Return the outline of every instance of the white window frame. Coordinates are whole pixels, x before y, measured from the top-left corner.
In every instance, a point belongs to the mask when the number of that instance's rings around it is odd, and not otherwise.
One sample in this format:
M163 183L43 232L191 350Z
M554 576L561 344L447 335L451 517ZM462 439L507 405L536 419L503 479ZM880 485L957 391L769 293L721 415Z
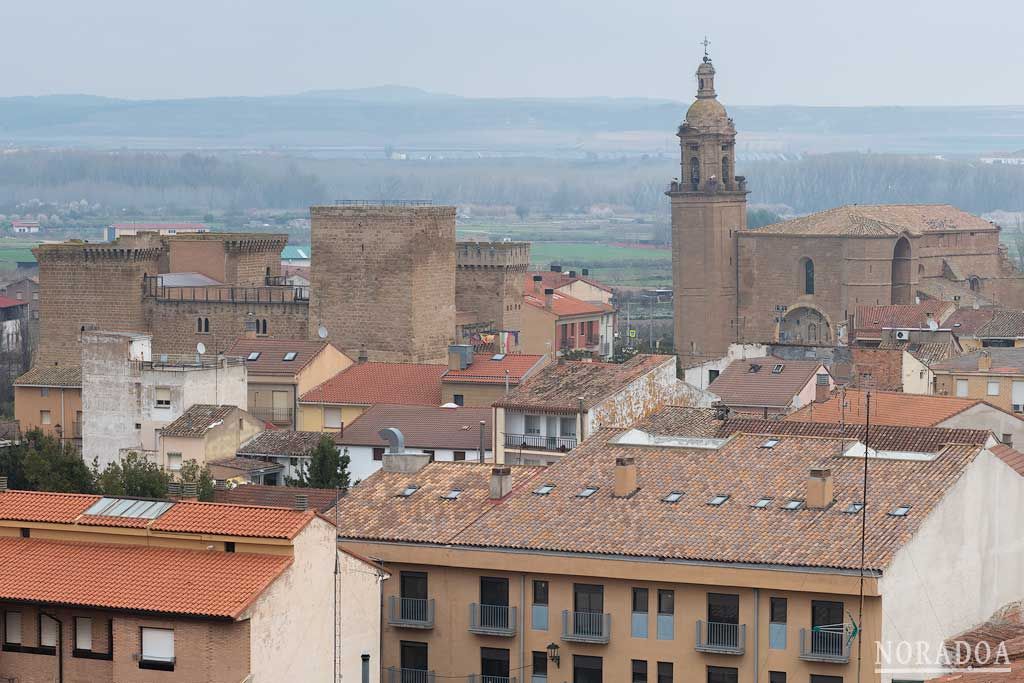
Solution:
M75 649L81 651L92 651L92 617L74 617L75 629Z
M8 644L15 644L20 645L23 643L22 620L22 613L17 611L7 611L5 614L4 642Z
M342 425L342 409L339 407L329 406L325 406L323 410L323 421L325 429L341 429ZM334 419L335 413L336 415L336 419Z
M541 426L543 422L540 416L532 415L524 415L524 434L529 435L541 435L542 431ZM536 421L536 426L531 432L530 421L532 420Z
M955 379L955 396L963 398L968 397L969 391L969 384L967 379Z
M166 628L141 627L140 641L140 659L145 662L150 662L168 664L174 664L175 660L174 651L174 630Z
M156 387L154 398L154 407L161 409L170 409L172 404L171 399L171 389L168 387ZM166 394L166 399L161 397Z
M56 648L58 639L58 624L54 619L44 614L39 614L39 643L41 647Z
M182 464L182 452L167 452L167 469L173 471L180 471ZM173 461L176 457L176 463Z
M40 425L48 425L52 424L52 415L50 410L40 410Z
M987 383L987 396L1000 396L1000 385L1001 383L997 380L989 380Z

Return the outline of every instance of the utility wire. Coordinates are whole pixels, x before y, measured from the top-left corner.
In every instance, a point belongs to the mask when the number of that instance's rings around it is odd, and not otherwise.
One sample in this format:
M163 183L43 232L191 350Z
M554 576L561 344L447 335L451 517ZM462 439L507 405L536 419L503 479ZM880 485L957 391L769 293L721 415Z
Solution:
M865 594L866 534L868 505L868 470L870 443L870 419L871 393L869 390L866 394L866 412L864 442L863 483L862 481L863 492L862 496L860 554L860 575L858 623L855 627L858 631L857 676L857 682L861 681L863 645L863 621Z

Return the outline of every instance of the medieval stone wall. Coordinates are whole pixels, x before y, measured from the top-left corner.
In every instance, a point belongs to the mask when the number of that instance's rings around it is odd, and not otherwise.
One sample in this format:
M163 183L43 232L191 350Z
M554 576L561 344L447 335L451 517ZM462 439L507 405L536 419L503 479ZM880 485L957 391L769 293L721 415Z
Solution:
M497 330L522 330L521 309L523 303L524 281L529 264L530 244L526 242L461 242L456 245L456 261L457 265L455 297L456 309L461 313L474 314L477 322L492 322Z
M237 338L246 335L246 321L260 324L258 336L262 336L262 321L267 321L265 338L305 340L308 328L308 305L304 302L276 303L256 303L201 301L178 301L149 298L146 303L148 325L153 335L153 354L189 354L195 352L197 343L202 342L210 353L227 350ZM200 331L200 321L209 320L209 332Z

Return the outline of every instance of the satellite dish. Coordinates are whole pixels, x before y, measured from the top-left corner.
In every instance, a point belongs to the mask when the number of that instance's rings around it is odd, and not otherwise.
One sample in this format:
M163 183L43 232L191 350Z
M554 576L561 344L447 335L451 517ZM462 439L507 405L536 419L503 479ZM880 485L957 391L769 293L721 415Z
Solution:
M930 319L928 322L929 329L932 331L935 331L939 329L939 325L938 324L934 319Z
M321 324L318 329L318 335L320 339L325 339L328 335L328 331L326 327Z
M206 347L204 343L200 342L196 344L196 352L201 355L206 353Z

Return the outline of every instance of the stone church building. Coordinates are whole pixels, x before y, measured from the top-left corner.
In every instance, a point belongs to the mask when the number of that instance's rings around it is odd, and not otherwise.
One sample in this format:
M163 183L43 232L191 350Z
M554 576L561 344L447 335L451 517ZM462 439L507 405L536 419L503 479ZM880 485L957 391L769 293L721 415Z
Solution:
M774 342L832 346L859 305L912 303L918 298L938 298L960 302L979 301L1024 308L1024 274L1016 270L999 241L1000 227L949 205L856 205L844 206L752 230L746 229L746 178L735 175L735 126L715 93L715 69L707 55L697 69L697 95L678 130L681 152L681 174L666 194L671 198L676 349L686 364L724 356L731 342Z

